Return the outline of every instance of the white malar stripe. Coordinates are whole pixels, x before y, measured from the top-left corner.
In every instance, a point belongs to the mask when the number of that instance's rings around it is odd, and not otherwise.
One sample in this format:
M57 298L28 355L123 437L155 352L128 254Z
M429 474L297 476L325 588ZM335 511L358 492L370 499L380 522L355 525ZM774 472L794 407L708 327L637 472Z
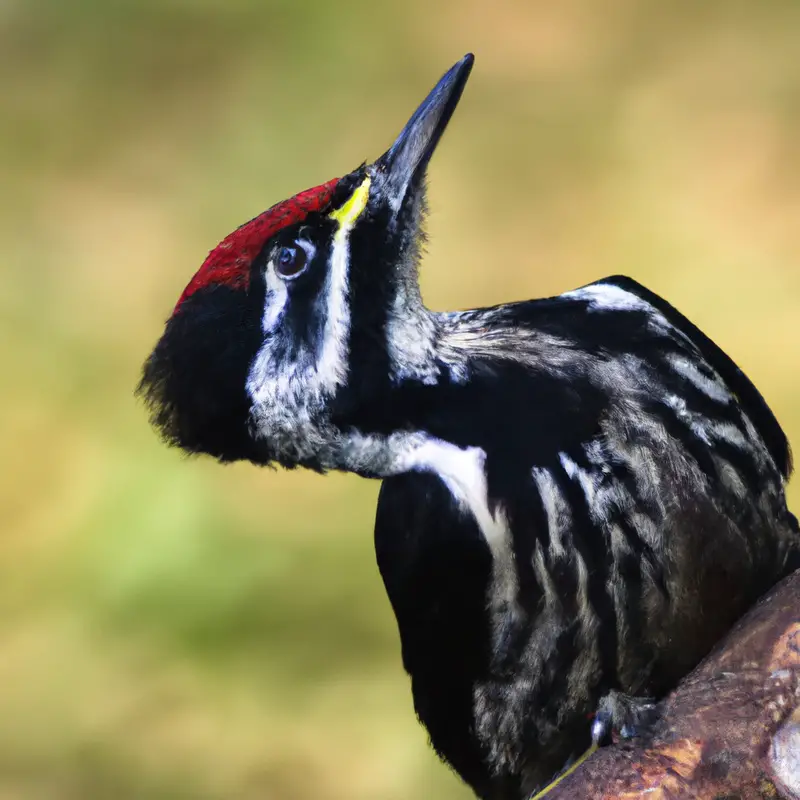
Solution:
M349 234L355 221L342 223L334 236L330 265L324 288L326 318L322 346L316 368L319 389L331 394L345 382L347 374L347 349L350 326L350 316L348 300L349 268Z

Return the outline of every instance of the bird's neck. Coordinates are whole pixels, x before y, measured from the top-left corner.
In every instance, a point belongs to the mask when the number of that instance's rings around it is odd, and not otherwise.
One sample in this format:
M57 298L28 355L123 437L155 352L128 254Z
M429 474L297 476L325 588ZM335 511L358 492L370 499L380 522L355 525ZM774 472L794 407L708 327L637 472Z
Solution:
M491 450L502 451L508 463L520 440L511 420L528 417L536 405L539 388L560 373L573 345L529 324L530 308L514 305L445 313L430 312L417 296L404 293L385 320L383 345L371 332L354 330L351 338L347 379L319 416L312 415L308 429L309 460L286 459L285 463L352 472L366 477L381 478L427 469L435 461L437 472L451 472L455 455L468 484L483 466ZM297 438L293 427L291 443Z
M507 307L440 313L425 309L417 297L387 319L387 343L382 357L352 357L347 387L338 397L330 420L337 444L331 451L330 467L366 476L383 478L422 468L432 459L448 470L457 454L470 471L483 470L487 437L497 444L497 410L501 408L500 394L530 381L528 367L535 359L536 338L510 322Z

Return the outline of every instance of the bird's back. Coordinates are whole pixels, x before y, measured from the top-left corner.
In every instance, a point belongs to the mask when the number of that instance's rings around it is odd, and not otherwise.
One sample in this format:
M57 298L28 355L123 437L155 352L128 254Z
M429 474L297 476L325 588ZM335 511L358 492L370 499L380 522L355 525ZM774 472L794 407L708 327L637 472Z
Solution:
M443 367L454 373L442 408L421 401L418 426L433 438L483 452L489 503L508 530L505 555L436 474L398 476L383 483L376 525L377 558L398 619L406 666L411 674L418 712L431 732L433 743L464 775L467 761L477 776L471 783L486 797L514 797L546 780L589 734L585 716L607 690L662 694L693 666L753 600L783 575L799 551L796 522L785 506L784 484L791 466L787 439L759 392L731 359L674 308L630 279L614 277L554 298L442 317ZM458 356L469 349L473 359L463 365Z
M632 279L624 276L614 276L603 281L603 285L613 285L640 298L662 314L668 322L684 335L694 346L706 362L719 376L738 401L743 411L750 419L783 477L788 478L792 468L791 452L788 440L781 426L761 394L749 378L728 355L695 325L664 299Z

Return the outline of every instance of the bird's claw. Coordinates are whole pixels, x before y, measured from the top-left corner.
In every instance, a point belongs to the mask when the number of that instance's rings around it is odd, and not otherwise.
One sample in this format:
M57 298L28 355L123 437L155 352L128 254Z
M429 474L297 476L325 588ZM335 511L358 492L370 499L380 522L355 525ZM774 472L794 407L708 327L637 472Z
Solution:
M646 732L652 725L657 717L657 707L652 698L642 697L634 697L612 690L599 703L591 728L591 735L593 743L598 746L603 746L611 743L617 737L624 740L635 738Z

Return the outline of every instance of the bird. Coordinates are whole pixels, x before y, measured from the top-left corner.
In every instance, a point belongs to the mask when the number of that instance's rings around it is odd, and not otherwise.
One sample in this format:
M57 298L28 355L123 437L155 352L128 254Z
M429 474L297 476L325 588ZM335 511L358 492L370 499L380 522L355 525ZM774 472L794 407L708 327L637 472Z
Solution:
M623 732L692 669L757 597L798 565L800 534L784 493L792 467L788 439L762 395L731 358L672 305L630 277L610 276L554 296L462 311L434 312L424 305L418 279L425 241L426 169L464 91L475 58L469 53L444 74L382 157L271 207L230 234L208 256L184 290L144 366L137 391L163 441L188 453L327 473L335 469L382 481L373 529L377 563L397 621L403 665L410 678L414 707L438 755L484 800L521 800L544 786L598 737L591 715L611 709L604 722Z

